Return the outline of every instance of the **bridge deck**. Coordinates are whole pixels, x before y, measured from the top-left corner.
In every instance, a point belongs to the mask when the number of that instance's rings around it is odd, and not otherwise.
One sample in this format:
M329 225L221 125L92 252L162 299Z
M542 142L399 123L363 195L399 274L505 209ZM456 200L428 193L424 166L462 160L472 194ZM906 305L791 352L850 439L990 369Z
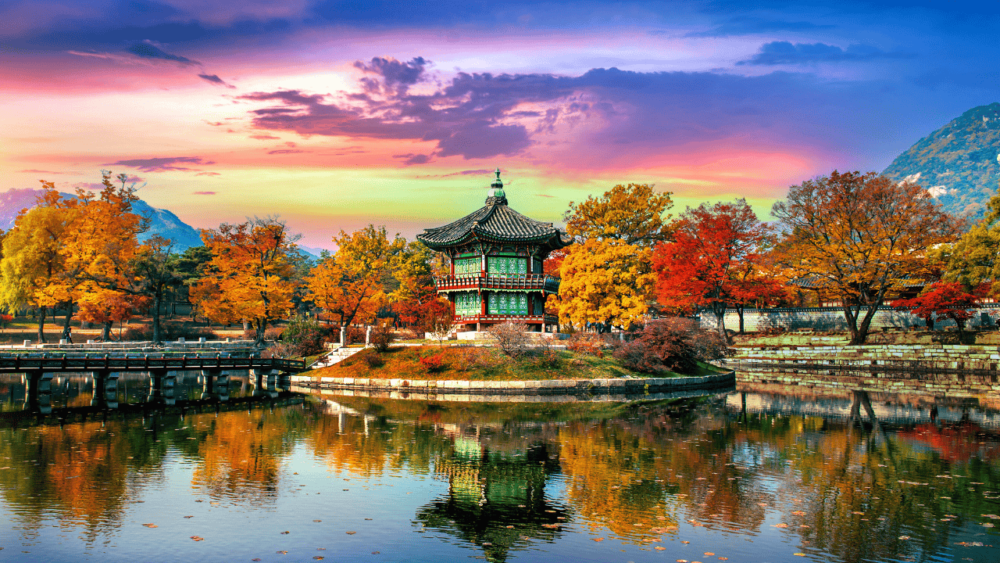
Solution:
M231 370L272 369L290 373L297 373L305 370L305 361L247 356L234 356L226 357L219 355L214 357L196 356L93 357L87 356L16 356L0 357L0 373L69 372L82 372L105 371L119 372L138 371L154 371L227 369Z

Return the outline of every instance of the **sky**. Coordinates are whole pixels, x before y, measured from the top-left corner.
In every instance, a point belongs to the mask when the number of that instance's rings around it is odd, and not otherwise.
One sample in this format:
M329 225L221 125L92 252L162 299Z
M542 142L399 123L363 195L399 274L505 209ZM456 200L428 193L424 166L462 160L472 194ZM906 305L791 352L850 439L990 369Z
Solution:
M392 2L317 0L156 0L3 0L0 9L0 189L37 187L47 179L65 191L97 185L102 168L129 175L150 205L169 209L198 229L258 216L279 216L308 246L330 248L335 234L379 223L407 237L464 216L482 205L495 168L500 167L511 207L536 219L560 223L567 207L620 183L649 183L673 194L676 213L701 203L746 198L763 219L791 185L836 170L881 170L915 142L972 107L1000 101L1000 2L937 1L733 0L570 2L448 0Z

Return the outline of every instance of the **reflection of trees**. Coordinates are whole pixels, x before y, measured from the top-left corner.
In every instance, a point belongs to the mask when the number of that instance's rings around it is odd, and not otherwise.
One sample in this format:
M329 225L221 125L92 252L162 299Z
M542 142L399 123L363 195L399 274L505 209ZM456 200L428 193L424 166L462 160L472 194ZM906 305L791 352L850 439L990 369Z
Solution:
M178 451L196 463L195 482L206 487L211 494L226 495L240 502L256 502L275 488L278 477L276 469L306 428L305 415L298 408L284 408L271 413L259 410L198 414L183 416L123 417L58 425L0 428L0 465L10 468L0 471L0 495L26 531L37 528L44 519L53 517L84 528L86 540L93 541L100 535L114 533L120 524L128 505L140 496L147 482L163 478L163 464L168 448Z
M29 524L37 524L54 513L61 519L85 527L87 541L93 541L98 534L113 531L131 497L149 478L160 478L161 462L166 450L166 444L156 444L140 422L132 422L103 424L99 422L77 423L65 427L51 426L23 429L0 429L0 457L8 458L11 469L0 472L0 483L6 503L16 507L12 512Z
M207 489L211 495L225 497L238 502L253 501L273 495L277 486L281 459L290 453L295 443L306 431L305 417L299 409L288 408L270 412L261 410L246 412L228 412L213 416L203 415L193 416L189 424L197 428L196 436L198 466L194 473L193 482Z

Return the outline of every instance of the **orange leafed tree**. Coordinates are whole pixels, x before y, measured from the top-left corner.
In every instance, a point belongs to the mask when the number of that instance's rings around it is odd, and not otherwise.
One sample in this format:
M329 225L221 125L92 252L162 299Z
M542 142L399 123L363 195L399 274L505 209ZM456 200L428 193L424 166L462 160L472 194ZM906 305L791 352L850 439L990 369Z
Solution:
M923 188L913 183L897 183L873 172L834 172L829 176L807 181L790 188L787 198L773 205L772 213L778 220L784 236L777 248L781 264L799 278L809 280L819 291L841 303L853 344L864 344L876 311L891 294L902 290L907 279L925 277L932 272L927 250L936 245L953 241L960 232L955 220L941 210Z
M102 191L96 195L81 188L77 190L79 217L63 249L66 256L66 272L64 277L76 285L79 300L95 304L103 300L132 301L138 296L133 263L140 248L138 236L149 229L150 220L134 212L133 205L139 199L134 184L130 185L126 174L116 176L119 186L112 182L111 171L102 171ZM113 321L109 315L96 313L85 320L103 323L102 339L110 339L110 331ZM94 312L102 307L88 310Z
M704 204L681 215L672 242L659 245L653 252L653 267L657 274L657 292L659 303L662 307L688 313L701 309L709 310L716 316L719 333L725 338L724 316L727 308L736 308L740 316L740 331L742 332L742 311L746 306L778 298L783 294L780 283L761 275L759 266L767 249L773 242L773 235L767 225L761 222L743 198L733 203Z
M206 270L206 275L192 288L191 297L196 300L205 316L217 322L228 324L242 320L252 325L255 332L257 346L263 343L264 334L270 322L288 314L293 307L292 296L295 289L292 279L293 269L289 254L295 250L295 237L289 235L283 222L273 218L255 218L240 224L223 224L217 229L202 230L202 240L212 253L212 258Z

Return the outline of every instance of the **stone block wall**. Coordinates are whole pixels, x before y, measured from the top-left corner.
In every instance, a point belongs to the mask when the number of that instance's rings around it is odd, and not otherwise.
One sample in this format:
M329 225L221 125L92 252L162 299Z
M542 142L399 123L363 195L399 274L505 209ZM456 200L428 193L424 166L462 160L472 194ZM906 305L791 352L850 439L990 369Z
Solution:
M735 369L738 383L794 386L800 388L835 390L861 390L875 392L920 394L947 397L981 397L1000 393L997 370L1000 365L1000 347L979 345L937 345L806 346L737 348L723 365ZM918 373L878 372L877 367L901 362L909 362L929 368ZM965 370L969 373L951 372L947 370ZM859 368L843 370L843 366ZM831 369L822 369L826 363Z
M744 331L749 332L757 332L778 328L788 331L803 329L810 329L822 331L833 330L847 330L847 325L841 308L807 308L748 309L744 311ZM871 329L922 327L926 326L924 320L906 311L901 311L886 307L877 311L871 325ZM1000 308L993 306L977 308L967 325L968 328L997 326L996 316L1000 313ZM728 310L724 318L725 327L729 330L737 331L739 327L739 317L735 310ZM700 323L703 328L711 330L717 329L717 317L710 312L703 312L700 316ZM939 329L956 326L953 320L935 322L935 328Z

